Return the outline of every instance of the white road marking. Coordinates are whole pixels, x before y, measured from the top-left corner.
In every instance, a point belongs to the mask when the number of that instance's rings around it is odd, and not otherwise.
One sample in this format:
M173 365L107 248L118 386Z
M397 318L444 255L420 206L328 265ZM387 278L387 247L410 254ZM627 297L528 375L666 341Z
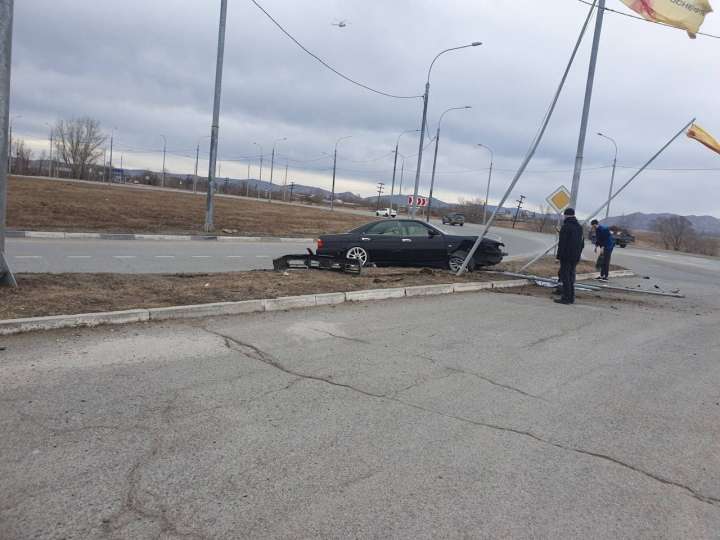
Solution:
M264 259L268 259L272 258L271 256L263 255L257 255L256 258Z
M113 258L118 259L133 259L137 258L137 256L125 255L121 256L113 256Z
M40 259L43 257L41 256L14 256L14 258L19 259Z
M206 259L213 258L210 256L191 256L191 258L196 259Z
M227 258L232 259L238 259L246 257L244 256L238 255L236 256L227 256Z
M92 256L80 255L76 255L74 256L67 256L68 259L88 259L92 258Z
M162 259L174 259L175 257L176 256L168 255L164 255L160 256L155 256L155 258Z

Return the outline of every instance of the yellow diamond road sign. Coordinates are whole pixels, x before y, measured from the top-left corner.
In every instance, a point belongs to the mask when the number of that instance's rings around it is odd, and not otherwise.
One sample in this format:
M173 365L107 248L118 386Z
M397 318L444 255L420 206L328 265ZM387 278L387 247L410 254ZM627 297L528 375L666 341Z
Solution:
M549 196L546 200L551 207L558 213L562 213L570 204L571 200L571 194L565 186L562 186Z

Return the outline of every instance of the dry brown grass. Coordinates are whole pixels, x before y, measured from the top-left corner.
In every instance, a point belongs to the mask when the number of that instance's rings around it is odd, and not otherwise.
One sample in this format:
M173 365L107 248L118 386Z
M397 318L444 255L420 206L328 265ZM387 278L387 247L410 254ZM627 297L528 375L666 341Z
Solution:
M486 281L504 279L500 276L480 272L457 277L447 271L424 269L371 269L364 269L362 275L354 276L337 272L311 270L282 272L262 271L198 275L135 275L113 274L27 274L17 276L19 288L4 290L0 299L0 319L6 319L84 313L258 299L300 295L412 286L470 281Z
M8 207L8 228L18 230L72 231L81 232L203 234L205 197L179 192L161 192L140 188L10 177ZM237 231L236 235L257 236L309 236L346 231L370 221L371 217L284 204L217 197L216 202L215 224L218 234L224 229Z

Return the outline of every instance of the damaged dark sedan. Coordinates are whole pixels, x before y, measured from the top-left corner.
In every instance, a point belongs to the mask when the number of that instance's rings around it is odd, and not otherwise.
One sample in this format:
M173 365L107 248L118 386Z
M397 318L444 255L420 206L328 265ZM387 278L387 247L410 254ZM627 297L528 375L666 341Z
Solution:
M359 262L363 266L373 264L379 266L443 267L457 273L478 236L450 235L431 225L417 220L387 220L369 223L344 234L324 235L318 239L317 254L321 256L341 257ZM485 238L476 252L470 265L470 270L481 267L493 266L501 262L504 255L504 244L495 240Z

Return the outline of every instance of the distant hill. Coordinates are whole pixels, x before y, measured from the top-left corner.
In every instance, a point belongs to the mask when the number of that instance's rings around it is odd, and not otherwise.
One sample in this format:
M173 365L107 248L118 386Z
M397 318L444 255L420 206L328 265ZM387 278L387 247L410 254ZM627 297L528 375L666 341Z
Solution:
M642 213L635 213L622 216L612 216L606 220L601 221L607 225L618 225L633 230L652 230L653 223L657 218L673 216L677 214L665 213L652 213L648 214ZM689 215L685 217L692 223L695 230L700 233L715 235L720 235L720 219L710 216L701 216Z

